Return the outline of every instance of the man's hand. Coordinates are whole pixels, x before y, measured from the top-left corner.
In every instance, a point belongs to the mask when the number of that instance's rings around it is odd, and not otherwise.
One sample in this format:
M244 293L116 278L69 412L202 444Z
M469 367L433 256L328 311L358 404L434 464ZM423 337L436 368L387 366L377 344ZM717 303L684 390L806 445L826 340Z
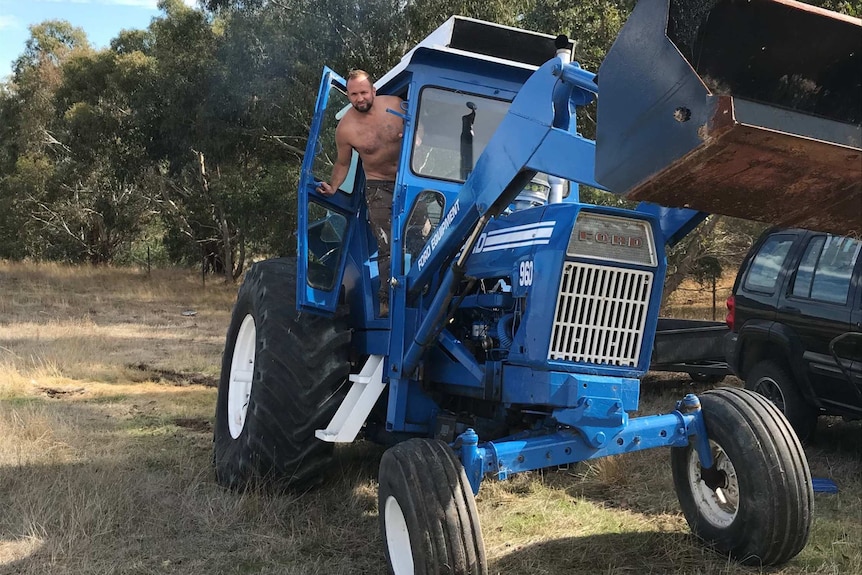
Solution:
M334 195L336 191L329 183L325 182L321 182L319 186L315 189L319 193L328 196Z

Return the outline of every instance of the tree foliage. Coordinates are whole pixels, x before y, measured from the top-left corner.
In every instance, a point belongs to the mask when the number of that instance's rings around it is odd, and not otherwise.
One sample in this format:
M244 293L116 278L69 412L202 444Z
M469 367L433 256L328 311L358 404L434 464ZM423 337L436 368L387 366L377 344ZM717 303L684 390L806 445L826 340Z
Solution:
M175 262L201 262L231 279L242 272L246 253L277 255L294 251L295 207L298 174L322 65L341 71L361 67L377 77L392 67L412 46L454 13L549 33L566 33L577 42L576 57L586 69L597 69L636 0L363 0L202 0L196 10L179 0L160 0L160 15L144 30L123 30L104 50L91 49L83 31L63 21L47 21L34 26L8 82L0 85L0 258L38 258L97 263L124 261L139 241L157 242ZM813 3L859 16L860 0L820 0ZM725 232L728 241L711 239L704 244L710 254L723 245L743 249L739 234ZM589 108L579 113L583 133L594 134L594 113ZM586 189L581 196L605 203L619 202ZM715 222L712 236L727 228Z

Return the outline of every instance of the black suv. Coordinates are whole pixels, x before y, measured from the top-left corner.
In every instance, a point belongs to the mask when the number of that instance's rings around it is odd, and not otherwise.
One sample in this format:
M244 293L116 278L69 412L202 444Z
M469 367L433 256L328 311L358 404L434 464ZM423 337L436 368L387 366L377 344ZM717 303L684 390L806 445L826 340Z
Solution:
M771 399L785 414L802 440L808 438L816 427L818 415L839 415L851 418L862 418L862 240L797 229L770 229L763 234L748 253L739 270L731 297L727 300L729 333L726 340L726 355L731 370L745 381L745 386Z

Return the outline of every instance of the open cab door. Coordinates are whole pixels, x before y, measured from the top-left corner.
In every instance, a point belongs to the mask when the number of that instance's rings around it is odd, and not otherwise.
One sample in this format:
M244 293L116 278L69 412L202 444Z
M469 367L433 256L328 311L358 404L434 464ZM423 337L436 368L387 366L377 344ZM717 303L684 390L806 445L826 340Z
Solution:
M360 195L354 191L361 189L357 180L358 155L354 152L349 173L344 182L333 196L325 196L315 191L320 182L329 180L336 157L335 130L342 113L349 104L346 94L346 81L328 67L324 69L302 166L298 195L298 259L297 304L300 309L325 314L334 312L337 305L346 262L347 250L351 236L355 231Z

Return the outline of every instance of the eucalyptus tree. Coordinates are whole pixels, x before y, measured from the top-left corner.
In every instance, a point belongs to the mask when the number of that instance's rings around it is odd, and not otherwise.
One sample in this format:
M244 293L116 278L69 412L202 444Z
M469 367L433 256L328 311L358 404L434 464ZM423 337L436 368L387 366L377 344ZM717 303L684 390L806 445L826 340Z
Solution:
M58 180L56 169L67 153L67 145L58 138L62 118L54 105L54 95L63 80L62 66L75 54L88 51L89 47L84 32L64 21L54 20L31 26L24 52L14 61L12 77L0 93L0 109L3 137L0 142L0 199L0 256L18 258L50 252L50 244L44 240L45 224L32 216L40 207L52 203L64 193Z

